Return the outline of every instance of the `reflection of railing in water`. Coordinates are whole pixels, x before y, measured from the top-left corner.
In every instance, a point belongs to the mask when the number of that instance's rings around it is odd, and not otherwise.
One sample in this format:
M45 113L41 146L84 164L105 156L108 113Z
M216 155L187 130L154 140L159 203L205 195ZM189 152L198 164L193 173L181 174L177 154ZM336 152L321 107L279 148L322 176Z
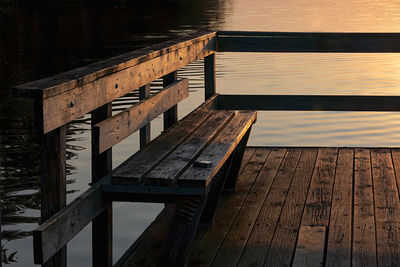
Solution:
M138 91L126 94L130 89L125 88L130 85L143 88L152 81L163 76L168 80L168 74L200 58L205 57L205 94L207 99L214 95L215 83L215 60L214 53L219 51L230 52L400 52L399 39L399 34L344 34L294 33L214 32L190 37L177 42L170 42L144 50L130 53L113 61L108 61L100 68L97 64L68 73L61 77L37 82L41 87L36 88L35 83L17 88L15 92L21 96L35 97L40 93L37 103L41 109L37 114L40 128L48 142L47 149L57 146L63 152L64 140L64 125L73 119L94 110L93 125L111 116L110 102L114 101L113 111L119 111L139 98ZM373 96L261 96L221 95L216 98L216 103L220 109L281 110L309 110L400 111L399 97ZM109 208L109 203L100 196L101 192L100 186L94 187L84 194L85 200L94 202L96 198L101 204L97 203L100 207L91 208L86 215L71 219L61 214L71 221L70 232L61 237L56 248L42 247L44 232L53 233L44 226L37 233L35 254L39 262L46 260L57 251L63 251L63 246L89 222L101 212ZM94 175L96 180L112 170L106 165L110 163L109 148L121 140L113 140L102 149L107 153L94 156ZM65 204L59 196L46 195L46 190L43 194L58 207L43 212L48 217ZM102 257L105 261L110 261L110 248L98 247L94 249L94 257ZM100 232L94 232L93 238L104 238L110 242L110 225L107 221L110 215L106 215L103 224L106 235L102 237ZM63 175L62 171L64 160L58 151L49 151L60 157L54 170L62 181ZM75 205L75 210L68 208L65 214L74 214L78 208L88 208L87 204L77 201L70 205ZM54 106L60 103L67 104L64 110L55 110ZM63 198L63 186L53 184ZM102 142L99 136L93 135L95 145ZM94 93L90 90L100 92L106 91L110 95ZM125 94L126 98L115 101L118 97ZM106 166L105 170L98 173L98 168ZM129 134L137 129L127 129ZM99 102L90 102L94 97ZM145 119L148 124L153 118ZM80 74L78 80L73 74ZM57 257L64 257L61 252ZM175 116L177 110L172 110ZM131 80L133 72L135 78ZM147 127L140 124L140 128ZM54 232L61 233L59 229ZM108 252L102 254L98 251ZM49 161L55 160L48 157ZM76 97L75 93L81 97Z

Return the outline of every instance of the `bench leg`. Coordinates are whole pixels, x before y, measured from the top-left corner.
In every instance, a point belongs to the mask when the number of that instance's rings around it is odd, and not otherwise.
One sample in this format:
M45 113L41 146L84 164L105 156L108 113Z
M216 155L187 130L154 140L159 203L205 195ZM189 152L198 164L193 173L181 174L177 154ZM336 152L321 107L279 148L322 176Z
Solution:
M188 252L188 248L192 242L196 233L202 212L205 204L206 196L201 197L189 197L181 203L177 205L173 220L172 220L167 238L164 244L163 253L161 258L163 266L169 265L170 266L183 265L186 254Z
M235 152L232 154L234 154L234 158L232 160L232 165L227 176L227 179L224 186L224 191L227 192L234 192L235 190L236 181L239 174L240 167L243 159L244 154L247 144L251 130L251 127L250 127L238 145Z
M231 167L232 167L232 163L235 155L233 152L232 154L225 163L223 167L219 171L213 180L211 186L206 203L204 208L203 213L200 219L199 228L205 229L212 228L214 216L218 201L224 187L225 182Z

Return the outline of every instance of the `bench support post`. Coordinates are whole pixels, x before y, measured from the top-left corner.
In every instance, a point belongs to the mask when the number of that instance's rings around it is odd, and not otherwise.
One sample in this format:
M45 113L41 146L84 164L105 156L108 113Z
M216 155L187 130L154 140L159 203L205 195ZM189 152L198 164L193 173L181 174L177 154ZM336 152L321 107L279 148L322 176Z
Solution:
M41 168L42 183L41 210L41 221L42 223L66 205L66 144L66 126L64 125L42 136L41 147L42 151ZM67 250L65 246L42 266L47 267L67 267Z
M92 256L92 263L94 267L112 267L112 203L110 202L107 208L92 221L92 247L93 251ZM95 153L96 149L92 148L92 183L95 183L112 170L112 149L109 149L100 154ZM98 143L94 139L99 137L94 135L93 126L103 120L111 116L112 110L111 102L91 112L92 138L92 146Z
M151 128L150 123L140 129L140 148L143 148L146 144L150 142L151 136ZM139 88L139 100L142 100L147 98L150 97L150 84L148 84Z
M205 80L204 78L205 86L205 100L206 100L213 96L216 92L216 83L215 62L215 54L212 54L204 58L204 74Z
M163 116L164 120L164 130L168 129L170 127L175 123L177 122L178 118L178 113L177 104L166 111ZM175 71L168 74L163 77L163 87L165 87L177 81L177 71Z
M226 180L231 168L233 167L232 164L235 155L235 151L228 159L223 166L219 171L212 181L211 187L208 196L200 221L199 228L208 229L212 227L213 223L214 216L217 206L219 198L223 190Z
M201 197L189 197L176 206L173 219L170 226L167 238L164 244L163 252L161 260L168 265L182 265L187 252L187 249L193 240L197 230L202 212L205 204L206 196Z
M250 127L238 145L235 152L234 153L232 161L232 165L227 175L227 179L224 186L224 191L227 192L234 192L237 179L244 154L250 134L251 130L252 127Z

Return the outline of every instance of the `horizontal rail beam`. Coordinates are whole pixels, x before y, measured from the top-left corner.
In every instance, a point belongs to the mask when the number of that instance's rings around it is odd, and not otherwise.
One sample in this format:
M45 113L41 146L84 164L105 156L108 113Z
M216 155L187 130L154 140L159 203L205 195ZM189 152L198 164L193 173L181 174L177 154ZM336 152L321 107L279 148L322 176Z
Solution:
M110 178L106 176L78 197L63 209L54 215L36 229L33 231L34 251L34 260L35 264L42 264L46 262L63 247L91 221L106 208L109 200L104 198L102 192L102 184L110 183Z
M36 120L39 126L37 128L46 133L122 96L135 89L145 85L158 78L163 76L215 52L216 32L203 32L180 39L160 44L149 48L136 51L69 72L45 79L19 86L13 89L13 96L33 98L39 100L41 108L37 113Z
M358 96L336 95L218 95L218 109L254 110L259 110L304 111L380 111L385 112L396 111L400 111L400 96Z
M176 187L154 186L140 186L118 185L107 184L103 186L103 193L105 193L108 198L114 201L142 202L155 203L172 203L181 201L189 196L204 196L208 190L206 187L200 188L186 188Z
M305 33L269 32L249 32L223 31L218 33L217 51L224 52L338 52L387 52L400 52L400 33Z
M131 134L149 123L158 116L178 103L189 96L189 84L188 79L183 79L172 84L166 87L161 91L155 95L147 99L145 99L134 105L128 109L113 116L95 125L93 129L95 138L99 143L94 146L98 149L97 153L101 153L123 140Z

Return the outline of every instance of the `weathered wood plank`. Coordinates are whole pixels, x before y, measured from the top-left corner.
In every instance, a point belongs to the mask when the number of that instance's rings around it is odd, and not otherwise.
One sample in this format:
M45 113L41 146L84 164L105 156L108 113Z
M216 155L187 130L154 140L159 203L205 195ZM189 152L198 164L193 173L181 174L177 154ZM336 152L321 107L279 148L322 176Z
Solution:
M301 226L299 230L299 235L297 243L294 257L292 267L316 266L323 266L323 262L324 248L326 236L326 226Z
M391 111L400 111L400 96L358 96L336 95L219 95L218 104L218 109L251 110L285 110L308 111Z
M45 222L33 231L34 249L35 263L39 264L47 261L69 241L108 206L109 201L104 199L101 189L101 185L105 183L109 183L109 177L105 177L90 188L65 207L65 208L55 214Z
M137 64L94 80L88 83L83 84L63 92L44 99L40 119L37 123L44 133L48 132L77 118L97 108L118 98L135 89L145 85L156 79L174 71L192 62L214 53L211 37L210 38L148 60L146 60Z
M260 175L260 189L255 190L256 193L261 194L261 198L250 196L253 198L248 197L248 201L254 205L258 205L260 209L255 214L251 214L255 223L248 230L252 231L247 234L250 236L242 236L242 233L230 230L230 235L237 235L237 238L243 238L245 237L243 247L236 242L231 244L231 246L237 246L241 253L233 257L233 261L229 261L236 265L240 258L239 266L246 266L252 265L257 266L263 266L269 246L275 231L278 220L297 165L301 154L301 149L293 148L287 150L283 148L274 148L271 153L263 168L264 175ZM244 215L248 212L243 211ZM218 256L223 254L219 253Z
M179 178L177 182L180 186L197 187L207 187L211 180L230 156L238 144L249 130L256 118L257 112L240 112L234 117L218 135L215 139L213 139L207 147L196 160L199 161L211 161L213 166L206 168L201 168L191 165Z
M400 52L400 34L396 33L294 33L272 32L234 32L218 32L218 38L217 51L222 52L354 52Z
M113 116L95 125L93 130L96 137L98 137L94 140L99 142L95 145L98 149L97 153L101 153L110 148L114 145L120 142L137 130L145 126L158 116L178 103L189 95L189 84L187 79L185 79L170 85L155 95L147 99L141 101L128 109Z
M156 167L146 175L145 183L155 185L171 185L175 183L178 176L183 173L198 156L209 143L229 123L235 114L233 111L214 111L201 127L195 131L169 155Z
M112 233L112 204L110 200L107 206L92 222L92 263L93 267L111 267L113 258L112 255L112 242L113 238ZM111 148L105 151L101 154L96 153L97 150L95 146L99 143L97 139L99 137L94 133L93 128L98 123L112 116L112 104L109 103L91 112L92 142L92 161L91 165L92 173L92 184L93 184L112 171L112 150Z
M111 58L53 76L21 85L13 88L13 94L17 97L23 97L43 99L51 97L95 81L111 74L120 72L129 68L163 56L169 56L175 53L179 54L192 48L196 48L197 45L201 45L204 54L211 53L215 50L216 38L216 32L212 31L202 31L176 39L164 42L116 56ZM140 87L150 82L150 81L139 86L132 87L132 89ZM172 70L159 76L160 77L175 70ZM175 62L170 63L175 65ZM178 60L184 60L183 58Z
M318 149L314 148L303 148L301 156L296 168L284 205L282 209L278 224L269 248L267 256L264 263L265 266L289 266L293 257L298 233L306 198L316 159ZM243 262L242 266L249 265Z
M331 207L332 193L337 158L338 150L337 148L319 148L318 154L309 190L304 211L301 225L306 226L328 226L329 222L329 216Z
M204 76L205 96L205 101L216 93L216 71L215 54L212 54L204 58Z
M377 266L376 249L375 217L374 208L373 185L372 181L370 149L355 149L354 174L354 206L353 229L353 242L352 265L356 267L371 266Z
M218 96L216 95L211 98L194 111L178 122L175 125L153 140L143 149L128 159L113 172L112 179L112 184L138 184L148 172L152 170L152 167L166 157L195 130L211 115L210 111L215 108L215 102Z
M52 216L60 210L66 205L66 127L65 125L47 134L42 136L41 141L41 207L41 223L45 225L51 216ZM43 266L48 267L58 266L63 267L67 265L67 253L66 242L50 255L47 257L43 258L41 254L42 244L34 245L34 259L35 263L47 263Z
M234 219L237 215L243 204L249 192L253 188L253 185L262 167L270 152L270 149L258 148L242 171L238 180L235 194L230 195L230 197L226 199L216 213L213 227L206 232L191 256L189 260L189 266L196 265L210 266L213 260L225 238L225 237L233 223Z
M151 138L151 122L140 128L140 148L143 148L146 144L150 142ZM143 100L149 98L150 96L150 84L148 84L139 88L139 100Z
M253 237L258 234L254 227L259 223L257 215L262 213L262 209L266 206L264 203L269 203L269 197L278 191L286 196L285 186L289 187L290 182L301 153L301 149L288 149L281 165L282 156L276 156L273 160L273 149L271 153L259 175L259 177L256 181L233 225L225 239L213 263L218 266L223 265L224 262L231 266L238 264L241 255L247 254L250 250L244 251L248 246L254 248ZM278 183L275 181L280 181L279 186L279 190L275 190ZM270 166L269 162L274 162Z
M376 227L377 249L378 266L396 266L400 265L400 231L399 227L400 223L400 210L399 195L396 184L391 154L389 149L371 149L371 160L374 191Z
M353 204L352 200L353 188L353 171L354 149L346 148L339 148L332 200L332 204L329 227L326 262L325 263L326 266L351 266L352 240L352 208Z

